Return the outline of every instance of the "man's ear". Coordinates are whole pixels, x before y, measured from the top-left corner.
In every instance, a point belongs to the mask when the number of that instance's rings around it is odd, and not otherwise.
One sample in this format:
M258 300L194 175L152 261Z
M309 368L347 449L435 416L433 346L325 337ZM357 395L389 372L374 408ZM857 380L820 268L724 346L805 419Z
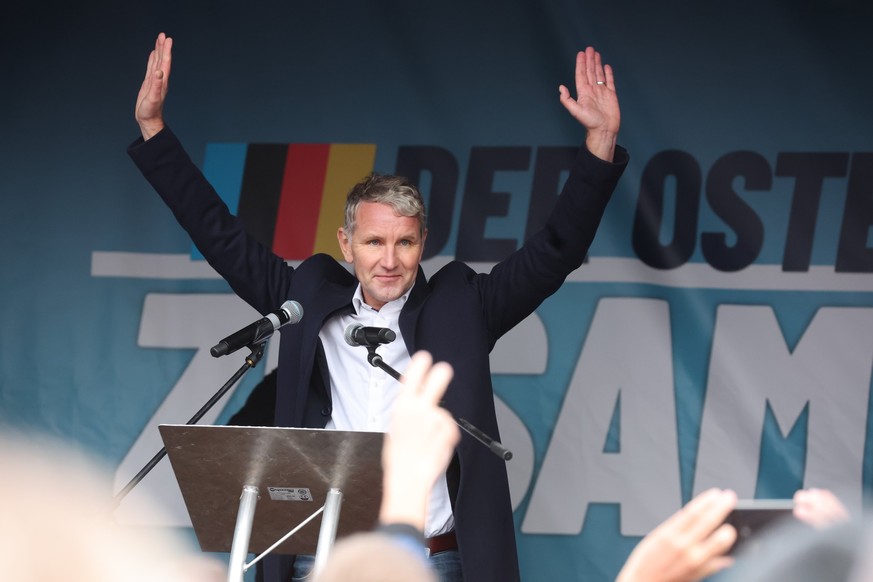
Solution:
M341 226L337 231L338 242L345 261L350 264L353 264L352 241L345 231Z

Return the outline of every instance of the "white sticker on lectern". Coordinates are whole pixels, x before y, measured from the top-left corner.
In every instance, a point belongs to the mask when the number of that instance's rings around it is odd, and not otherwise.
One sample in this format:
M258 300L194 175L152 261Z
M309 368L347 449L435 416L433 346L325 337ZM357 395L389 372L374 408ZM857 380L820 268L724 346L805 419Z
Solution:
M295 487L268 487L268 490L271 500L278 501L304 501L309 502L313 501L312 495L309 488Z

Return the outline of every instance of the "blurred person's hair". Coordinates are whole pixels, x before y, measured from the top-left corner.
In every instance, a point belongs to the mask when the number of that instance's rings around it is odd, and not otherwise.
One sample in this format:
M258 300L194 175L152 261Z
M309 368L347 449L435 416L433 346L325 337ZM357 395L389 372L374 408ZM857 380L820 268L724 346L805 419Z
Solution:
M44 437L14 433L0 433L0 516L0 558L3 579L18 582L64 581L71 582L215 582L226 579L226 570L223 565L194 549L190 541L169 530L116 524L111 511L111 479L107 470L87 455ZM152 513L160 510L150 504L126 500L132 515L140 511Z
M738 552L735 564L718 580L726 582L857 582L873 580L868 571L867 578L854 576L853 571L857 570L864 550L870 551L869 540L865 542L864 528L857 522L838 523L823 529L818 529L794 522L788 522L763 532L756 543L747 545L749 549Z

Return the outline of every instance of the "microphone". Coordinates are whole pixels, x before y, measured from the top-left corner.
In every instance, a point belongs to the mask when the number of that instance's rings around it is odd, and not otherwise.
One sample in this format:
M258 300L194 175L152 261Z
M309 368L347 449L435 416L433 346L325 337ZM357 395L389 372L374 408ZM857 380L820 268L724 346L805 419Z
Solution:
M346 329L344 335L345 341L352 346L361 346L372 347L392 342L396 339L396 333L388 328L369 327L365 327L359 324L351 324Z
M297 301L289 300L282 304L278 310L268 314L263 318L251 324L228 336L211 348L210 352L213 357L219 357L230 354L244 347L257 345L264 342L271 337L274 332L288 323L295 324L299 322L303 315L303 308Z

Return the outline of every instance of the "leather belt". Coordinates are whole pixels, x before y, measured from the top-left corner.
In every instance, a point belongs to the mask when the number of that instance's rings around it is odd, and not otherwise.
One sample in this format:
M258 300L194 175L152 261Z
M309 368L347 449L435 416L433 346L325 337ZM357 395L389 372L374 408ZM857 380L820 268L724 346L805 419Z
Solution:
M433 555L438 553L457 549L457 542L454 530L450 532L425 539L426 545L429 551L429 555Z

